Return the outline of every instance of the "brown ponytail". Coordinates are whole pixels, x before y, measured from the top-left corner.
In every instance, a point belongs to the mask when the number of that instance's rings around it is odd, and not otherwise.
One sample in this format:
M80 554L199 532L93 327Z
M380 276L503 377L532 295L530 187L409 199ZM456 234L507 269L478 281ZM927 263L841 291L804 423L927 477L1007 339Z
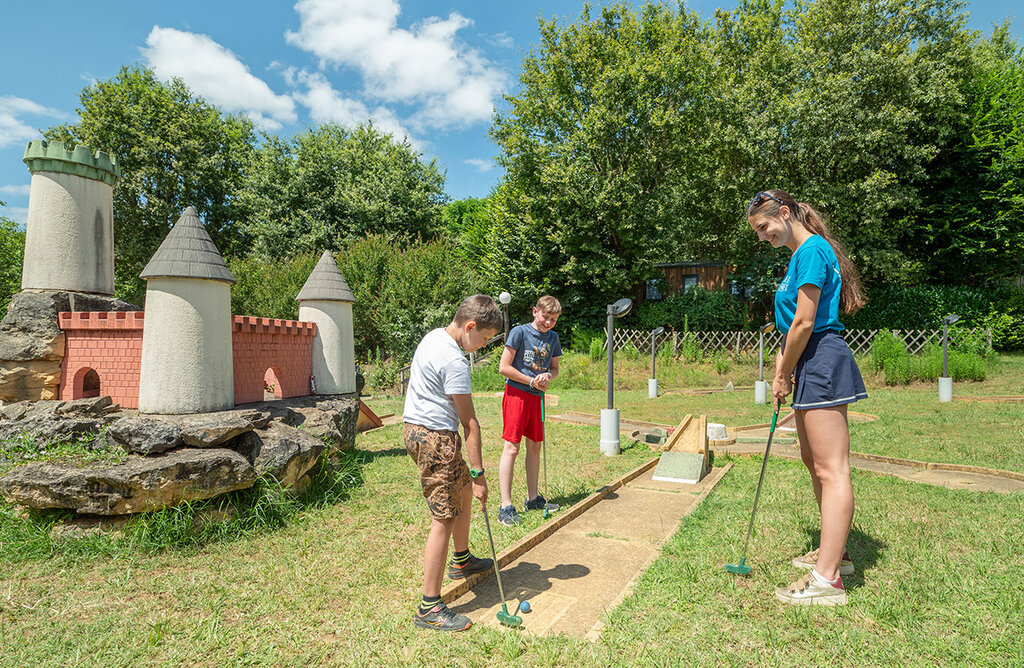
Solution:
M755 198L748 207L747 216L751 216L757 211L769 216L775 216L783 205L789 207L795 218L810 232L824 238L832 248L837 258L842 281L839 306L839 310L847 314L852 314L864 306L867 300L858 270L848 256L841 243L832 236L822 215L810 205L804 202L797 203L789 193L779 190L763 191L772 197Z

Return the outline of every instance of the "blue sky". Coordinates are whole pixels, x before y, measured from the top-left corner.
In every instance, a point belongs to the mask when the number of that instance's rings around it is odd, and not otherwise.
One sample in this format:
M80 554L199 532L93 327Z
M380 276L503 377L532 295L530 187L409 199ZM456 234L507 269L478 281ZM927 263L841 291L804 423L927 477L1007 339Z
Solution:
M537 17L571 19L581 12L581 0L521 0L507 3L460 0L323 0L226 2L185 0L5 2L0 31L0 199L8 203L0 213L23 223L27 215L29 174L21 160L26 140L40 138L40 129L76 120L77 95L89 82L114 76L122 64L138 63L152 66L160 78L181 77L198 93L226 111L245 113L262 129L287 136L328 119L351 125L370 118L383 129L405 136L428 158L436 158L447 174L447 192L454 198L485 196L502 175L493 162L497 149L488 136L491 114L504 92L514 91L521 59L538 40ZM970 27L985 32L1009 16L1018 39L1024 34L1024 10L1011 11L1003 0L969 1ZM707 17L718 7L731 9L736 3L699 0L687 4Z

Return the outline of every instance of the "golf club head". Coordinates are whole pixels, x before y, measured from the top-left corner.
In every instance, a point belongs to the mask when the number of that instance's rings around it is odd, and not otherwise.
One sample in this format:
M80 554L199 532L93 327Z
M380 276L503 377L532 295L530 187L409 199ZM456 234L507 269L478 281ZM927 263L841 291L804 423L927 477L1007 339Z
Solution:
M739 564L727 564L724 569L728 572L736 574L749 574L752 570L751 566L745 564L745 557L743 557Z
M510 627L519 627L522 623L522 618L517 615L513 615L508 612L506 603L502 603L501 609L497 614L498 621L503 624Z
M551 512L546 508L544 509L543 518L547 519L551 517Z

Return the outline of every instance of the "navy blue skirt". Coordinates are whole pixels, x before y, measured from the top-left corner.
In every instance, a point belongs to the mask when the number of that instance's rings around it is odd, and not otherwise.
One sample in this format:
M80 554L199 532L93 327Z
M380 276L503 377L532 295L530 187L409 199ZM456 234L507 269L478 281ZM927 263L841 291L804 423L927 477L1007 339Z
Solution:
M831 407L855 402L868 396L859 370L851 352L840 332L830 330L812 334L795 369L792 408L802 410Z

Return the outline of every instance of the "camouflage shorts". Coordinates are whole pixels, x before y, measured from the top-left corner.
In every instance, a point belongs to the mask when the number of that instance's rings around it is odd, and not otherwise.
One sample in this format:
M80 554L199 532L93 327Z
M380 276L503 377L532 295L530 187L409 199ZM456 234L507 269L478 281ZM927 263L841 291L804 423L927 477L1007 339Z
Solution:
M403 436L407 452L417 464L424 497L426 498L431 515L438 519L449 519L458 516L462 509L462 496L464 487L470 482L469 469L462 456L461 449L462 442L458 432L443 430L434 431L415 424L405 423Z

